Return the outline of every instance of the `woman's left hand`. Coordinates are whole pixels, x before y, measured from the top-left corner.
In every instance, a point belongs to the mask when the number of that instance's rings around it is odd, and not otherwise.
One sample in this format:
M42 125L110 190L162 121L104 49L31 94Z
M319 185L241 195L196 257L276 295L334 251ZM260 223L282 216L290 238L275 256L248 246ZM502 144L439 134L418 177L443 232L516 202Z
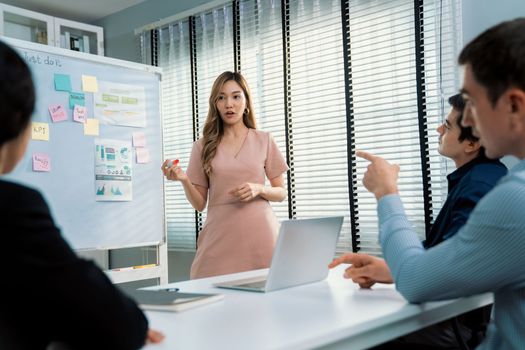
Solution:
M253 183L245 183L228 192L234 196L238 198L242 202L247 202L255 198L259 195L264 191L264 185Z

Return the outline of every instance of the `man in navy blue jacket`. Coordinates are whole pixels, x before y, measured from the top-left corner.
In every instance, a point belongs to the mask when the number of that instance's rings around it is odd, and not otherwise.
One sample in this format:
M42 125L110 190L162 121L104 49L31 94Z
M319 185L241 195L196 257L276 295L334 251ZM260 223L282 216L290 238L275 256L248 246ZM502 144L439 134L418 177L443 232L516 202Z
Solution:
M453 160L456 166L456 170L447 176L448 184L448 194L445 202L431 229L427 234L423 244L426 249L435 246L454 235L466 222L471 212L481 198L495 186L499 179L507 173L507 168L497 159L493 160L486 157L478 138L472 134L472 129L461 125L465 103L461 95L457 94L448 99L452 109L446 118L443 124L438 127L439 139L439 153ZM350 278L364 288L369 288L377 282L384 283L394 283L388 266L383 259L364 254L349 253L343 255L332 262L330 267L334 267L342 263L353 263L345 272L345 278ZM403 343L396 342L396 346L401 345L408 349L412 343L415 348L422 346L441 348L460 348L450 322L443 322L403 338ZM476 338L471 329L460 323L458 327L462 337L466 339ZM471 327L479 322L472 322L472 313L470 320L465 322ZM473 343L478 343L480 339L474 339Z
M440 154L454 160L457 169L447 176L448 184L448 194L445 202L431 229L427 234L424 243L425 249L436 245L453 236L466 222L471 212L479 200L494 187L498 180L507 173L507 169L498 159L494 160L486 158L484 148L479 144L479 139L472 134L472 129L461 126L463 116L462 112L466 106L462 96L458 94L449 98L449 102L452 107L452 110L442 125L437 129L440 135L439 142L439 149Z

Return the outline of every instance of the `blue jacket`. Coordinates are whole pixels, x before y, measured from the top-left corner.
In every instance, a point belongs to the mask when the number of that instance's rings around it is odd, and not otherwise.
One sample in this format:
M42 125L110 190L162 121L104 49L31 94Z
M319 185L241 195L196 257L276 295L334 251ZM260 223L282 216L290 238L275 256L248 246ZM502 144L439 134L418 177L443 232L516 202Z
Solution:
M465 224L471 212L482 197L491 190L502 177L507 174L507 168L498 160L491 160L484 156L479 156L456 170L447 176L448 184L448 193L447 198L440 212L430 230L426 235L426 239L423 243L425 248L433 247L456 234L459 229Z

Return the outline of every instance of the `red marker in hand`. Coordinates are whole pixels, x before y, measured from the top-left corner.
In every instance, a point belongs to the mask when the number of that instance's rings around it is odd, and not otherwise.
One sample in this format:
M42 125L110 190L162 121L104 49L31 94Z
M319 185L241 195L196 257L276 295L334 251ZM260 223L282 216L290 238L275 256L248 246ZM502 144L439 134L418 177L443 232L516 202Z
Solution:
M173 166L177 166L179 164L179 160L177 159L173 160L170 160L167 165L166 167L169 168Z
M179 160L177 159L173 160L171 160L167 163L166 168L171 168L173 166L177 166L179 164Z

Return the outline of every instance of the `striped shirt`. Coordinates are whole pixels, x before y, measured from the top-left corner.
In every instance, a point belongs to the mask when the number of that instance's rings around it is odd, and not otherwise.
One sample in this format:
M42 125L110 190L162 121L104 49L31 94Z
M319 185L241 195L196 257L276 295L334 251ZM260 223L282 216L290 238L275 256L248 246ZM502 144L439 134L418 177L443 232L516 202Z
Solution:
M404 213L403 205L398 195L383 196L378 203L378 212L380 229L379 238L384 257L390 268L398 291L411 303L448 299L488 292L494 292L494 301L493 320L488 328L486 340L477 349L525 349L525 160L522 160L500 181L496 187L480 200L466 223L455 236L432 248L425 250Z

